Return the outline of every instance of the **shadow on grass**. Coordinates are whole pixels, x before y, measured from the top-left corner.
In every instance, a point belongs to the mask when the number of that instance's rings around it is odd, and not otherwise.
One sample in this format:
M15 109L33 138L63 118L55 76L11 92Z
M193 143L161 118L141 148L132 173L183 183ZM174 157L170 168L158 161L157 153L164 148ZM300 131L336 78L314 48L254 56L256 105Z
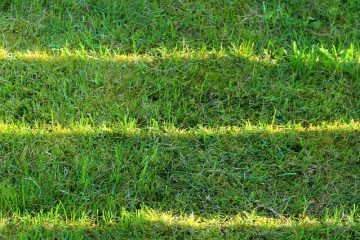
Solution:
M218 216L231 216L243 211L257 210L260 215L268 217L290 216L295 217L305 214L315 218L330 214L342 209L347 213L360 203L359 182L359 129L355 122L354 126L347 125L333 126L299 130L234 129L202 129L185 131L173 130L167 133L151 130L142 133L114 128L114 132L84 129L62 131L50 129L46 132L26 129L21 130L4 127L0 137L1 166L0 203L4 216L12 212L28 212L49 211L60 202L67 213L96 215L99 210L110 211L124 207L132 212L145 206L164 212L195 214L200 217Z
M0 110L0 116L7 121L23 121L29 123L42 122L49 123L53 121L66 125L86 118L94 124L110 123L127 118L135 119L139 125L145 126L153 119L159 122L173 122L180 127L187 128L198 124L214 127L228 125L242 125L244 120L254 123L272 123L285 124L289 122L312 124L339 119L346 121L360 118L356 99L359 99L359 86L356 81L359 76L359 64L349 60L332 58L319 52L296 54L277 61L268 57L254 55L244 56L234 50L225 53L217 52L210 53L205 51L161 53L157 56L137 55L117 55L101 56L75 52L62 55L49 55L45 53L17 53L10 57L7 52L0 61L0 67L2 71L2 86L0 100L3 106Z
M359 37L359 33L357 25L357 15L351 13L360 11L356 1L349 3L315 1L311 2L289 2L281 4L273 2L250 1L220 2L213 1L183 2L158 2L158 3L139 1L124 2L120 4L116 2L84 2L72 1L56 4L43 1L34 3L30 1L26 6L22 2L4 1L0 6L3 35L0 43L11 48L27 49L34 50L44 47L48 49L65 47L79 47L89 49L108 49L126 52L146 52L158 48L174 49L180 47L218 49L236 44L244 40L255 42L259 46L268 46L272 51L273 46L284 46L288 48L292 40L306 43L321 44L329 47L346 45L352 42L356 44ZM326 9L337 9L330 13ZM333 21L333 19L341 18L341 21ZM306 8L306 12L298 10Z

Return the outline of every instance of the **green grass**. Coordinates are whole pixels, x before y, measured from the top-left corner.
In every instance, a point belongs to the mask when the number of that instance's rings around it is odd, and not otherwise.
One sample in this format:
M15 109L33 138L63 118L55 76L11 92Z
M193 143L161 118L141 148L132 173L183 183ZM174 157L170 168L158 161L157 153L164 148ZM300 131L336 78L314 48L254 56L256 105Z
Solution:
M2 0L0 7L0 239L162 239L360 239L360 1L140 1L74 1L18 1Z

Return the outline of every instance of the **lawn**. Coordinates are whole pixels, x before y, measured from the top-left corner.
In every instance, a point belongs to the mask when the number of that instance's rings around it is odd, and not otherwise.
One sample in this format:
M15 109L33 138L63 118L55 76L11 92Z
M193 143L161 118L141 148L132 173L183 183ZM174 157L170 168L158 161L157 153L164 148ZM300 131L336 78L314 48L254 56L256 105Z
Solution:
M310 0L288 1L228 0L135 0L131 1L100 0L1 0L0 8L0 239L360 239L360 2L356 0Z

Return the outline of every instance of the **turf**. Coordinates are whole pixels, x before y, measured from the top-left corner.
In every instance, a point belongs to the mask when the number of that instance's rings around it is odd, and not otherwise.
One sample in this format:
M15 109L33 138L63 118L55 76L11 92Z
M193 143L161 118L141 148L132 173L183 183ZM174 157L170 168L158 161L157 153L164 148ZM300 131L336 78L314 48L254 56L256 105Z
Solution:
M359 1L162 1L74 1L34 1L2 0L0 8L0 239L170 239L360 239L360 6Z

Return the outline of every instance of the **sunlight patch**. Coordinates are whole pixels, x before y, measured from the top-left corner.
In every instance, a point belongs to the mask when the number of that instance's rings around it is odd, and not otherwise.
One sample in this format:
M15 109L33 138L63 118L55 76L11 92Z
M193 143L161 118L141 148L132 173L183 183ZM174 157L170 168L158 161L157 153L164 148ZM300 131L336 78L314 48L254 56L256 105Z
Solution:
M140 128L133 122L126 123L122 122L109 124L105 124L97 126L79 123L66 127L59 124L51 125L43 125L31 126L23 124L9 123L0 123L0 133L5 134L37 134L52 135L89 134L94 134L117 133L127 135L133 135L144 136L153 134L163 136L193 136L200 135L204 136L221 135L228 135L233 136L245 134L253 134L262 133L269 134L294 132L295 133L306 132L359 131L360 129L360 122L356 121L352 121L348 123L333 122L335 123L323 123L319 125L312 125L305 127L300 124L282 125L253 125L249 123L241 127L237 126L208 127L200 126L186 129L178 128L174 126L165 124L162 126L158 125L157 127L146 127Z
M99 227L113 226L124 227L132 226L141 228L155 226L160 227L181 228L205 231L210 229L214 230L227 229L235 229L238 227L256 227L265 229L290 228L297 228L333 226L339 227L352 226L356 223L352 216L354 213L347 215L342 214L319 219L308 216L304 216L297 218L283 217L275 218L257 215L255 211L251 212L245 212L232 216L228 216L208 218L196 216L194 214L186 215L176 215L169 212L162 212L152 209L144 209L138 210L134 214L123 209L119 215L111 212L102 212L102 218L92 217L85 214L81 214L76 218L66 218L57 212L51 211L47 213L43 212L33 215L28 214L19 216L16 212L12 218L0 217L0 232L14 225L30 230L40 227L48 230L55 229L63 230L66 229L80 229L84 230Z

